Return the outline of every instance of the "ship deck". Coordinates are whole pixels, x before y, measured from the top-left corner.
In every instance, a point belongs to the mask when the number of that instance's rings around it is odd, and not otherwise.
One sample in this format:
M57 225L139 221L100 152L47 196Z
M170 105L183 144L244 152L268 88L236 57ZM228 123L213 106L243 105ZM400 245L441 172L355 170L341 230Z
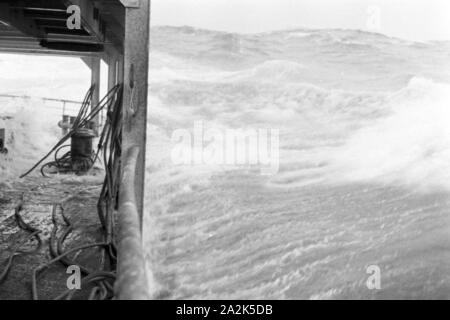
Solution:
M4 271L11 253L20 242L27 241L19 249L28 251L33 250L37 247L37 241L33 239L26 241L29 233L19 227L15 217L15 209L21 201L23 195L23 209L20 214L24 221L31 226L39 230L42 244L36 252L29 254L18 254L14 258L7 276L0 285L0 300L27 300L32 298L31 284L33 270L47 263L51 260L49 245L52 231L55 226L52 221L53 204L63 204L64 214L69 220L73 226L73 230L63 243L65 251L85 244L101 242L101 225L97 215L97 203L103 178L94 177L60 176L52 179L40 177L31 177L8 184L3 184L0 199L0 270ZM59 262L55 262L47 269L40 273L37 279L37 287L40 299L53 299L67 289L67 282L69 275L66 266ZM93 270L99 269L100 262L99 247L76 252L69 257L76 262ZM64 222L59 207L56 213L57 237L61 236L67 226ZM90 288L86 287L75 294L74 298L86 299Z

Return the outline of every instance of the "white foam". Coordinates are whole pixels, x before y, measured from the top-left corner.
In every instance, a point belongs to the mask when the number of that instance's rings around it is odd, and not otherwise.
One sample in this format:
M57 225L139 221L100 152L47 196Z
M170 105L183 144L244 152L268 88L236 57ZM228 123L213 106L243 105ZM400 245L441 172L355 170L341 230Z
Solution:
M343 146L332 155L332 173L338 179L354 181L368 181L373 180L426 188L450 188L450 85L436 83L430 80L415 77L406 88L393 95L389 102L392 112L390 116L378 120L354 133Z
M49 148L56 143L60 134L60 129L56 126L61 117L59 112L52 112L52 109L44 108L41 100L16 99L10 100L0 102L0 113L7 120L0 120L0 127L6 128L6 142L9 153L5 156L0 155L0 178L5 180L17 178L22 173L48 152Z

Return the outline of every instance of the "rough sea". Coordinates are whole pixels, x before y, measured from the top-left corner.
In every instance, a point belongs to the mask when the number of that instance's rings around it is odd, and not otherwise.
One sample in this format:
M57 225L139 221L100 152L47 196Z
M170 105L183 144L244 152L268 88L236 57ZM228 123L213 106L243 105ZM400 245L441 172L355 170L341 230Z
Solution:
M146 198L146 245L153 292L156 298L209 299L427 299L450 298L450 42L413 42L362 31L301 29L254 34L237 34L204 30L187 27L158 27L152 29L151 39ZM258 166L197 163L180 164L173 161L174 133L178 130L194 131L196 122L220 132L235 129L279 129L279 169L268 176L263 174ZM369 289L367 282L374 266L380 271L380 289Z

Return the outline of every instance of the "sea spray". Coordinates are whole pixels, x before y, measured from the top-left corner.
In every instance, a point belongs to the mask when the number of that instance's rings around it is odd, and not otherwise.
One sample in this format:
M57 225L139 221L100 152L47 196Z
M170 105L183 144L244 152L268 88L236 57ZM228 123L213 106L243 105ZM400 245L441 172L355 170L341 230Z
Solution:
M443 248L448 242L450 195L448 191L448 84L450 80L450 44L445 42L416 43L372 33L350 30L316 30L302 29L243 35L184 27L159 27L152 30L146 189L146 244L155 297L191 299L239 299L432 298L449 298L450 283L447 276L450 256ZM273 176L262 176L259 171L247 168L189 164L177 165L171 161L172 133L179 128L191 128L197 120L219 129L279 128L279 170ZM380 268L381 290L367 289L367 267L374 265Z

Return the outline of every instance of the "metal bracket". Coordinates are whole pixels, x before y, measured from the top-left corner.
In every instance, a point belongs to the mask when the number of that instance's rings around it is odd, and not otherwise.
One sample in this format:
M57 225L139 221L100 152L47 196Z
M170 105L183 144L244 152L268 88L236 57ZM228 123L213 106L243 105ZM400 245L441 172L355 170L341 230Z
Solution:
M127 8L140 8L140 0L120 0L121 3Z

